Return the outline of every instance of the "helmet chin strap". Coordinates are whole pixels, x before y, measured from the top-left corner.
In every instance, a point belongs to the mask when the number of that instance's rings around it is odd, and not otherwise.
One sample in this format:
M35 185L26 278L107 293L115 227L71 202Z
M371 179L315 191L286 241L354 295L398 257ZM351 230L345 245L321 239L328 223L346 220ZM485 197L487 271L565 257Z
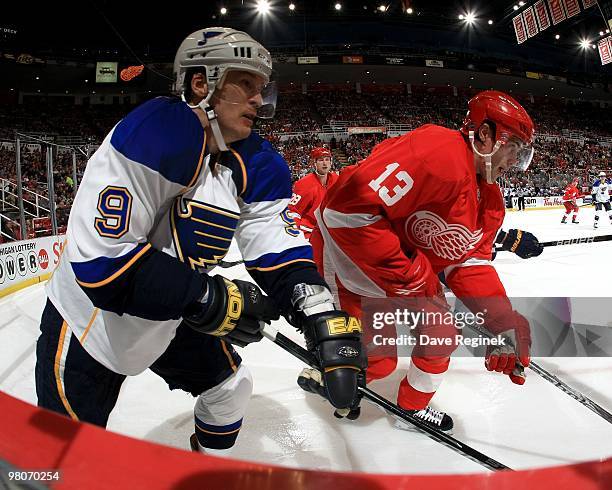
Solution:
M213 92L211 91L199 104L193 105L188 103L183 95L181 95L181 99L192 109L200 108L205 114L209 122L215 140L220 151L228 151L217 120L217 116L213 108L209 104L209 102Z
M496 141L495 145L490 153L482 153L476 148L475 143L475 137L474 132L472 129L469 133L469 138L474 152L485 159L486 173L486 181L490 184L494 183L492 176L492 156L498 151L501 146L502 142L500 140Z

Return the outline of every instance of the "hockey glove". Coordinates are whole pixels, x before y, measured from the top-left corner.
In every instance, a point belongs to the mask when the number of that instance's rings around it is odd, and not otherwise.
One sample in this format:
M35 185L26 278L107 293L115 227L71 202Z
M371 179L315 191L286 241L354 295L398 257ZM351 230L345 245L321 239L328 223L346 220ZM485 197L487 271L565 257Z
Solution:
M542 253L543 248L539 241L532 233L516 229L511 229L507 232L501 231L496 239L496 243L501 243L501 249L512 252L524 259L530 258L538 256Z
M320 395L322 397L327 399L327 394L321 373L321 372L316 369L310 368L304 368L298 377L298 385L305 391ZM360 401L360 397L357 397L354 402L353 406L349 408L339 408L335 410L334 415L337 418L346 418L350 420L355 420L360 416L361 410L359 405ZM365 387L366 383L364 370L358 376L358 386L362 386Z
M192 328L203 333L223 337L232 343L243 347L248 344L262 339L261 329L263 324L278 319L280 315L273 301L263 294L259 287L252 283L240 280L231 281L219 275L207 276L207 291L197 304L192 306L183 319Z
M487 370L499 372L508 375L513 383L521 385L525 383L526 376L523 369L529 365L531 340L529 322L521 315L513 310L505 315L487 322L487 329L500 337L503 341L504 345L492 345L487 347L485 363Z
M337 409L351 409L358 406L358 378L367 365L367 359L361 341L362 328L359 321L343 311L336 309L330 292L325 286L315 285L297 284L294 289L292 300L293 309L288 320L304 334L307 348L316 358L319 370L322 374L322 385L325 389L320 393Z

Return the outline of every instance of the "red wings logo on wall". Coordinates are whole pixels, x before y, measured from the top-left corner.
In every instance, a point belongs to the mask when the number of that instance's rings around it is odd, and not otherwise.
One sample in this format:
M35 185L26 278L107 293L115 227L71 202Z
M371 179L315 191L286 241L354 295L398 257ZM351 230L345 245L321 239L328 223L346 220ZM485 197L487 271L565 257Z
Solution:
M481 239L483 234L481 229L472 232L465 226L453 223L449 224L436 214L428 211L418 211L413 214L406 220L405 227L406 235L414 245L420 248L432 250L438 256L447 260L457 260L463 257L467 251L472 250Z

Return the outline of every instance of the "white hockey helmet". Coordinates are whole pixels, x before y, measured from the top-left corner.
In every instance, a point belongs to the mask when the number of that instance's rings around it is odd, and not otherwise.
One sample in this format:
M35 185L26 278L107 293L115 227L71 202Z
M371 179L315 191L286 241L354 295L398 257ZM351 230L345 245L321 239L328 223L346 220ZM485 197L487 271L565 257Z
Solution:
M173 65L174 78L173 91L184 98L186 73L190 68L203 67L209 91L207 97L197 105L206 113L220 149L225 152L227 148L222 138L214 110L208 103L216 89L222 87L226 73L231 70L244 71L260 76L263 80L265 85L262 90L262 106L257 109L257 116L263 118L270 118L274 115L277 95L276 86L270 79L272 72L272 59L269 51L245 32L225 27L212 27L195 31L184 39L177 51Z
M602 171L598 174L599 176L600 177L606 177L606 172Z

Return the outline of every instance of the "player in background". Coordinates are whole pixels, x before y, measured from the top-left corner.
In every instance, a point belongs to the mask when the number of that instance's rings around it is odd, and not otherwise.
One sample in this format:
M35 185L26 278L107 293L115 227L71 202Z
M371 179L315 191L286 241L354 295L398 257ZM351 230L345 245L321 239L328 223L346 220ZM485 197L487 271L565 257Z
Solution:
M269 83L273 64L269 52L244 32L226 28L206 28L190 34L178 48L174 65L177 97L157 97L136 108L114 127L89 161L71 211L63 256L47 287L48 300L41 321L41 334L37 343L36 384L39 405L80 420L105 427L126 377L150 369L165 380L171 389L180 389L197 397L194 409L195 434L191 438L192 448L209 452L229 450L236 441L252 390L251 375L229 342L243 346L261 339L260 327L283 314L304 333L307 345L320 364L326 389L324 394L336 408L353 407L357 399L357 377L364 365L358 322L336 308L328 288L316 270L310 246L286 214L291 194L290 171L285 161L269 143L251 131L254 118L272 114L276 96ZM226 253L234 235L254 283L208 274ZM326 327L328 320L337 327L333 333Z
M582 195L578 188L578 178L574 178L566 187L562 199L562 201L566 211L562 219L561 223L563 224L567 223L567 219L572 212L573 214L572 223L578 224L577 216L579 209L576 202L578 198L582 197Z
M331 171L332 167L332 156L330 150L324 147L315 147L310 152L309 159L310 163L314 168L314 172L308 174L297 181L294 185L292 198L289 205L289 209L292 213L298 227L303 232L305 237L309 239L316 223L314 212L319 206L326 192L336 181L338 177L336 173Z
M594 225L594 229L598 229L599 215L599 211L605 210L612 225L612 208L610 202L610 192L612 189L612 180L606 177L606 173L602 171L599 174L598 179L593 183L592 194L594 198L595 210Z
M486 369L504 373L517 385L525 382L524 367L530 363L530 330L528 321L513 309L497 273L491 262L493 245L505 215L504 202L496 179L512 165L525 171L533 155L534 124L524 108L509 95L495 91L484 91L469 100L467 116L460 131L433 125L426 125L399 137L389 139L376 146L367 158L351 169L345 169L316 212L318 227L310 238L314 248L323 247L324 261L319 267L330 283L334 277L341 306L355 316L362 316L362 301L366 299L395 297L412 298L435 298L430 302L432 311L447 312L437 274L444 271L448 286L463 303L475 313L487 310L485 327L492 333L508 340L503 347L489 347L486 356ZM447 351L421 355L415 349L407 376L400 383L397 398L399 406L441 430L450 430L454 423L448 414L428 407L449 365L453 345ZM386 355L369 355L368 380L383 378L396 369L397 357ZM433 335L453 337L457 331L453 326L434 325ZM371 341L373 332L364 331L364 343Z

